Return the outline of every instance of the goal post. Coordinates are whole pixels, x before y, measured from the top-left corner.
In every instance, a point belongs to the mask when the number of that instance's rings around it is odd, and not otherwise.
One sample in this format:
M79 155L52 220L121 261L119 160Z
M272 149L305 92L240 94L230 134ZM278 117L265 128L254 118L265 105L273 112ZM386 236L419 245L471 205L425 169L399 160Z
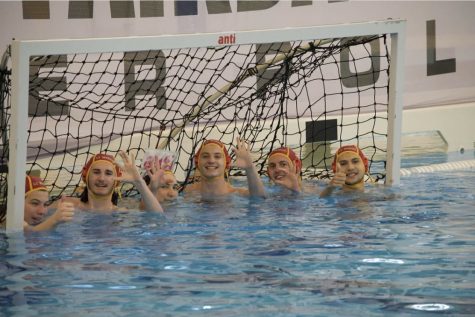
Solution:
M135 37L24 41L14 40L11 46L12 71L7 211L6 219L7 231L22 230L23 223L25 172L40 168L42 176L57 194L74 192L80 180L80 169L91 154L100 150L115 154L120 149L135 152L140 159L144 149L161 147L176 152L180 155L176 172L182 182L189 180L193 155L202 138L217 137L229 147L239 134L250 142L253 152L258 152L255 161L263 175L266 155L270 149L283 145L294 147L307 163L306 173L312 177L317 171L326 170L323 176L328 175L328 161L331 157L330 149L346 143L366 144L373 160L382 164L381 178L386 184L397 185L399 181L405 22L398 19L361 23L253 31ZM304 140L306 122L330 124L331 120L336 121L337 139L320 141ZM50 158L61 155L59 168ZM66 184L60 186L60 173L66 175ZM380 55L374 56L373 48L381 46ZM316 162L315 153L323 156ZM378 142L380 137L384 139L382 147ZM263 46L267 51L258 53ZM380 65L376 73L374 65Z
M392 70L390 73L390 88L388 92L389 96L388 119L388 134L387 145L386 168L386 179L385 183L389 185L399 185L400 181L401 156L402 114L403 103L404 71L405 34L393 33L391 36L392 43L391 50L391 58Z

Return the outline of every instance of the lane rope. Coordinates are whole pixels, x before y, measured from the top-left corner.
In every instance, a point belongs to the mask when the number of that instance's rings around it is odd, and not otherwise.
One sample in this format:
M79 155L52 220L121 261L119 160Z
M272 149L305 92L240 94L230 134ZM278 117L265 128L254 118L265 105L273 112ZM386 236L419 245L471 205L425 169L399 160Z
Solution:
M457 170L470 169L475 168L475 160L462 160L464 161L449 162L445 163L435 164L424 166L419 166L408 168L404 168L400 170L402 176L406 176L414 174L427 173L437 172L444 171L452 171Z

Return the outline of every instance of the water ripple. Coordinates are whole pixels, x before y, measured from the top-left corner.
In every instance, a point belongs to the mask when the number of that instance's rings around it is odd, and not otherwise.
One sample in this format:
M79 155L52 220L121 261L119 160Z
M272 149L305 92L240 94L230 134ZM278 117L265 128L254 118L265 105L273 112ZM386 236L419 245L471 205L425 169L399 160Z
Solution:
M409 308L422 311L443 311L451 309L452 307L449 305L438 303L429 303L427 304L417 304L409 305L408 308Z
M363 259L362 262L367 263L383 263L398 264L402 264L406 263L402 260L398 259L394 259L376 258L370 258L366 259Z

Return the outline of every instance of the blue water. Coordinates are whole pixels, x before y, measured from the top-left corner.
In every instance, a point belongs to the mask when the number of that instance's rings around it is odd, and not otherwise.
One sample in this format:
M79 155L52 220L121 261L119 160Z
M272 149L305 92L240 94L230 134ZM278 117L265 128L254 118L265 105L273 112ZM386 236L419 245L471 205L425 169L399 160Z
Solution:
M475 169L460 171L403 176L398 188L370 187L363 195L337 195L323 200L313 196L296 197L275 193L272 199L254 200L235 198L212 203L179 201L169 207L166 216L137 212L106 214L78 213L72 223L60 226L53 232L6 236L0 233L0 316L340 316L473 316L475 312ZM404 161L405 167L416 163L412 159ZM431 158L438 163L448 158Z

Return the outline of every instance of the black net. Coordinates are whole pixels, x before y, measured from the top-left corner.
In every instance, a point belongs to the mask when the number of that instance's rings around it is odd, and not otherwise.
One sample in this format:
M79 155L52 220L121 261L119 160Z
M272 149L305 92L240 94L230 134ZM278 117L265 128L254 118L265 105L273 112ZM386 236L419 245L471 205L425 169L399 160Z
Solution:
M175 171L178 179L186 186L193 172L193 155L203 139L219 139L231 148L238 135L249 143L260 174L265 175L267 153L283 145L292 147L303 159L303 178L324 178L329 176L332 154L336 148L344 144L358 144L370 160L370 174L377 179L384 179L386 146L389 79L389 45L387 36L365 37L247 45L237 45L135 52L40 56L32 57L30 65L28 146L27 171L39 171L46 184L52 188L53 195L77 193L82 166L94 154L100 152L116 155L119 149L135 153L139 161L147 149L161 148L178 153ZM9 114L9 72L2 72L2 120L7 119ZM5 174L2 172L0 190L6 189ZM6 123L2 121L2 137L7 135ZM2 138L2 155L6 152L7 144ZM234 168L229 175L237 175L242 172Z
M4 67L0 67L0 127L1 125L0 134L0 141L1 139L0 148L0 224L5 220L6 212L6 202L8 190L8 182L7 178L8 174L8 124L10 113L10 88L11 84L10 79L11 72Z

